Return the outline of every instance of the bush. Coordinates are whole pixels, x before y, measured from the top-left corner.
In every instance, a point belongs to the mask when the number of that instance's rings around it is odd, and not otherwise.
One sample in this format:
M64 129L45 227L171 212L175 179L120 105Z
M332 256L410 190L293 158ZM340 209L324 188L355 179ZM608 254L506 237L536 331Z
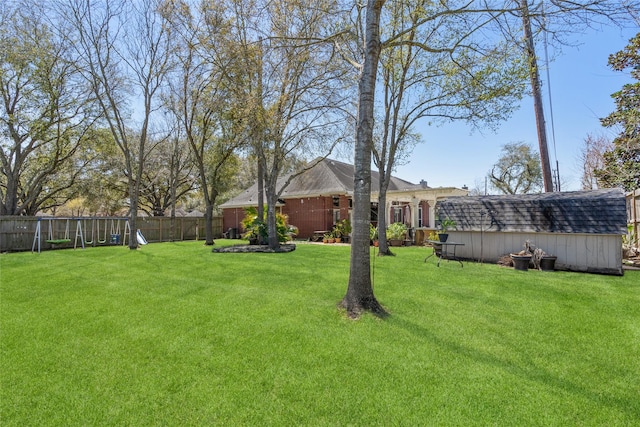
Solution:
M243 238L250 240L257 239L259 244L266 244L268 241L268 226L266 222L258 219L256 208L252 207L245 209L245 216L242 221L242 225L245 231ZM276 229L278 237L278 241L282 243L286 242L291 239L292 235L299 233L297 227L288 224L288 217L280 213L276 213ZM266 219L266 210L264 216Z
M399 240L404 239L406 234L407 230L406 224L397 222L389 225L387 229L386 234L387 239L392 240Z

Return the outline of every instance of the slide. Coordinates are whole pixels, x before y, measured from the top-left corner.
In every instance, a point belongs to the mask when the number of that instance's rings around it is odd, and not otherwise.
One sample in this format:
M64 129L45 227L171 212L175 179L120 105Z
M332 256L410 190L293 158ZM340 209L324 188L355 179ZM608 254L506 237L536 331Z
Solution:
M140 245L145 245L148 243L144 236L142 234L140 230L138 228L137 233L137 240Z

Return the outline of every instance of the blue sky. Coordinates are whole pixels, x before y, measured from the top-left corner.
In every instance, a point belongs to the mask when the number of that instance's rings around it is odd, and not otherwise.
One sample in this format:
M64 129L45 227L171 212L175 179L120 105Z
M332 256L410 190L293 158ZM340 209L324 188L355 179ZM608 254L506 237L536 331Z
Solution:
M600 31L592 30L574 37L580 45L576 47L563 47L560 53L555 52L555 60L549 64L550 83L555 133L555 150L551 132L546 69L541 70L550 154L552 165L558 160L563 191L579 190L581 172L578 158L587 134L604 135L613 140L615 132L600 125L599 118L607 116L615 107L611 95L631 80L629 74L612 71L607 65L609 55L624 48L639 29L606 28ZM439 127L423 124L416 129L423 135L423 142L415 147L409 163L396 169L394 175L415 183L423 179L432 187L461 186L466 185L473 189L478 183L484 183L484 177L500 156L501 147L506 143L524 141L538 150L538 144L532 98L528 97L522 100L520 107L509 120L503 123L495 134L491 131L474 132L464 123L451 123ZM543 46L536 46L538 56L544 56ZM549 55L554 56L550 46Z

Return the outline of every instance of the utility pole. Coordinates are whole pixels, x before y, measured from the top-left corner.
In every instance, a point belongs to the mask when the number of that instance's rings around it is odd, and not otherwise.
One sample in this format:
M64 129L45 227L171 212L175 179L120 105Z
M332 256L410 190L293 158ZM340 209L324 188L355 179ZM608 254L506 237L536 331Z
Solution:
M554 187L549 157L546 131L542 99L541 87L536 55L527 0L520 0L521 6L527 57L534 101L534 106L542 169L545 192L554 192Z

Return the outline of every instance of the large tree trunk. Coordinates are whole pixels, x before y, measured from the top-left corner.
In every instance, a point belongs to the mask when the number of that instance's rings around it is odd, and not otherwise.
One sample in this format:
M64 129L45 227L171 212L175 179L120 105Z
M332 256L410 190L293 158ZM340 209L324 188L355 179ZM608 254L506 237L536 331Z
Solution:
M205 217L205 245L212 246L210 245L215 245L213 234L213 212L215 203L218 195L218 191L216 190L217 182L211 184L212 189L206 198Z
M263 170L264 170L262 162L259 158L258 160L257 172L258 186L258 196L257 218L260 222L264 222L264 174Z
M18 179L13 172L7 164L6 170L6 190L4 195L5 199L2 204L2 210L0 211L0 215L19 215L20 213L17 208L18 204Z
M138 248L137 233L137 218L138 196L136 186L130 178L129 186L130 196L129 224L130 227L129 242L128 246L130 250L135 250Z
M213 214L213 204L209 201L207 201L205 209L205 245L209 246L214 245L213 232L212 222Z
M276 250L280 247L280 243L278 239L276 220L276 206L278 198L277 193L275 190L275 180L269 180L267 183L266 193L267 203L267 216L268 238L268 244L270 249Z
M354 160L355 167L354 176L354 195L353 228L351 250L350 274L347 292L340 305L345 308L350 317L357 317L364 311L368 310L378 315L386 314L384 310L375 297L373 293L370 271L370 252L369 235L371 192L371 152L372 146L374 98L377 68L380 52L380 43L379 26L381 10L384 4L384 0L368 0L366 15L366 41L364 62L359 83L359 99Z

